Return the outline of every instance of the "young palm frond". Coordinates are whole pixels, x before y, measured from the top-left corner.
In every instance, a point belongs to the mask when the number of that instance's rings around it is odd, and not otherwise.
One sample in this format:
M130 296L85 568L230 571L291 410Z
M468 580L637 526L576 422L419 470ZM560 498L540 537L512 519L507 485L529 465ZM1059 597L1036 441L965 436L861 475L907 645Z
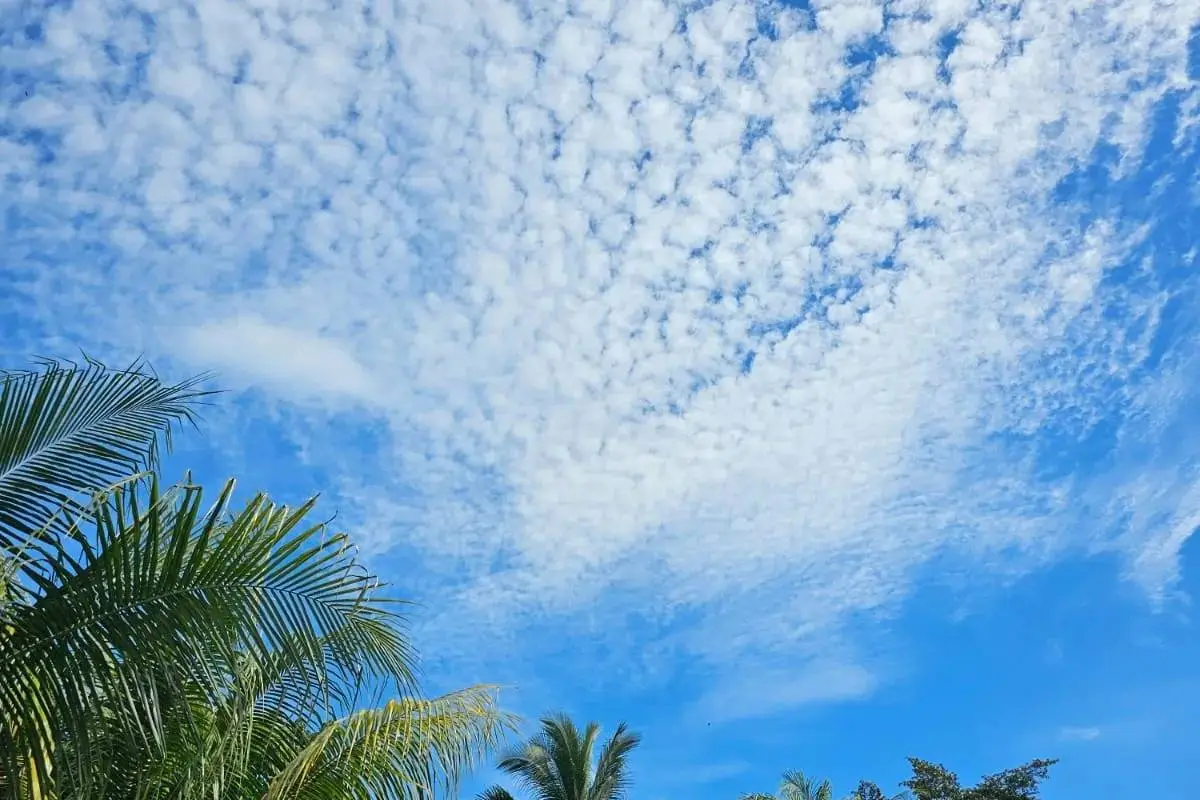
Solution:
M740 796L740 800L833 800L833 785L828 779L818 782L814 779L809 779L802 771L788 771L783 773L783 779L777 795L758 793L748 793ZM854 800L855 796L851 795L847 800Z
M512 728L512 718L496 710L490 687L482 686L432 701L396 701L382 708L313 726L299 722L290 709L273 704L263 682L261 666L246 660L224 703L214 708L197 695L198 708L179 713L179 705L170 706L166 746L160 755L149 752L116 735L109 756L115 763L101 783L94 781L86 792L73 785L61 799L100 797L113 800L258 800L265 797L310 798L430 798L435 792L422 789L439 781L448 788L494 744L502 733Z
M335 798L427 798L437 791L453 792L462 774L493 749L514 725L513 717L499 711L493 686L477 686L430 700L416 699L393 700L380 708L358 712L322 728L273 779L265 796L266 800L331 800Z
M826 779L818 783L813 779L807 778L802 771L786 771L783 776L783 781L779 793L782 800L832 800L833 787L830 781Z
M262 798L273 778L311 741L313 734L338 712L356 707L365 680L387 679L389 675L361 667L373 659L373 653L356 645L345 627L325 637L315 657L303 648L282 648L263 661L243 653L224 699L215 709L209 724L184 746L174 748L173 761L161 764L150 784L157 788L144 797L184 798L212 796L216 788L227 787L227 797ZM349 655L358 661L346 661Z

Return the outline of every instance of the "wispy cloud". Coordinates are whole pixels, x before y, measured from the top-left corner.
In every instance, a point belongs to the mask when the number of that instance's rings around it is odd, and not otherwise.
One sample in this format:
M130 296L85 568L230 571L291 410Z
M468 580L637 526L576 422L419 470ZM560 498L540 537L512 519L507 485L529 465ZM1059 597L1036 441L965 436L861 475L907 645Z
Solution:
M790 669L765 670L760 668L752 668L739 678L725 680L703 696L692 708L687 722L691 725L724 723L742 719L750 719L806 705L859 699L868 695L876 686L876 678L861 666L827 660L796 666Z
M1083 742L1097 740L1102 734L1101 728L1095 727L1080 727L1068 726L1060 729L1059 734L1060 740L1070 742Z
M386 430L369 452L347 452L345 439L316 423L292 433L341 474L340 498L375 548L414 544L444 581L429 634L486 660L475 639L481 619L499 636L585 617L610 638L633 609L670 651L737 675L815 653L850 620L903 598L915 567L944 552L980 565L1041 560L1072 546L1118 548L1151 592L1169 585L1199 509L1194 456L1161 449L1196 390L1177 381L1189 365L1166 359L1146 377L1166 296L1154 282L1113 279L1139 245L1138 231L1066 190L1098 152L1114 152L1114 174L1137 170L1154 110L1187 87L1187 31L1200 16L1197 2L1041 0L985 6L964 2L813 2L809 8L728 0L684 6L649 0L524 3L447 0L339 5L222 0L144 5L100 1L34 10L6 29L0 72L6 308L20 324L9 344L89 342L177 356L187 368L216 367L287 402L321 400L312 415L343 407ZM1067 476L1052 469L1056 442L1085 438L1101 420L1118 430L1113 452ZM843 695L864 691L870 680L837 672ZM1156 462L1164 474L1133 481L1129 474ZM789 703L822 694L802 682ZM556 637L526 637L529 653Z
M255 317L238 317L198 325L187 329L180 343L185 357L199 363L219 364L227 380L240 381L282 392L291 397L307 395L340 397L368 401L378 394L373 377L358 361L337 342L330 341L309 330L268 324Z

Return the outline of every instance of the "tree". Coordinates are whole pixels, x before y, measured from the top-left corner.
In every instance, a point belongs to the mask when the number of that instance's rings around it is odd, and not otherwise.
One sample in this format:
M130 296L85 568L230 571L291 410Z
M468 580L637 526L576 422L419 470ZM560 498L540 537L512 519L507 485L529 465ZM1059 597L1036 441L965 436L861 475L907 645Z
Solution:
M1039 797L1040 783L1047 778L1049 769L1057 760L1037 759L1015 768L984 777L979 784L971 788L962 788L956 775L941 765L915 758L909 758L914 776L903 783L913 794L917 800L1032 800Z
M858 786L846 800L903 800L907 795L902 792L895 795L887 796L878 785L872 782L863 780L859 782Z
M46 361L40 370L3 373L0 396L0 795L12 798L295 798L407 797L448 785L495 746L513 720L498 710L492 687L476 687L429 701L417 696L414 651L403 633L398 603L359 561L347 538L310 519L315 497L292 509L260 493L236 509L230 480L209 506L190 479L164 489L157 474L159 452L180 424L195 421L199 381L166 384L139 364L112 371L90 360L85 367ZM392 698L373 709L362 704Z
M596 722L589 722L582 734L567 716L559 714L542 718L540 733L518 749L510 751L499 762L500 769L516 778L535 800L622 800L630 784L627 758L640 741L640 735L628 731L625 723L619 724L612 736L601 748L593 766L594 752L600 729ZM494 786L479 794L479 800L513 800L512 796L504 787Z
M806 777L802 771L788 771L783 774L783 779L776 795L754 793L742 795L741 800L832 800L833 794L832 783L827 779L818 783L813 779Z
M1049 768L1057 763L1057 759L1037 759L1024 765L985 777L974 789L968 791L967 797L971 800L1025 800L1039 797L1040 783L1048 777Z
M33 648L52 649L54 641L33 639L19 650L26 621L41 596L52 593L56 569L69 568L71 532L67 518L79 513L90 492L130 479L156 466L160 440L169 446L172 432L182 423L195 422L195 407L204 395L197 380L168 386L135 365L126 370L111 371L90 360L84 368L46 360L40 370L14 371L0 374L0 553L3 557L0 654L0 788L16 794L18 782L32 794L48 790L53 749L52 725L74 725L77 734L84 734L81 700L96 698L94 691L81 698L68 697L72 690L78 691L83 678L72 686L73 663L60 663L58 674L46 673ZM87 656L62 648L58 655L80 661L79 668L87 669Z

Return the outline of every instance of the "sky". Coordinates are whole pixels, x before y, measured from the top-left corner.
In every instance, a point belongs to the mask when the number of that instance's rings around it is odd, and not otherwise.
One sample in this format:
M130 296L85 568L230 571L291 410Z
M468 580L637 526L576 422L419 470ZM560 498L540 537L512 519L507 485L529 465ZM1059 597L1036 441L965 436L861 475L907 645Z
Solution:
M1195 271L1200 240L1200 0L825 0L812 2L212 0L8 0L0 3L0 348L6 366L24 366L30 356L88 353L116 363L141 354L171 377L211 370L227 390L172 463L293 502L317 491L381 576L421 605L412 622L431 692L480 681L505 683L504 703L532 720L549 709L642 731L633 798L716 800L774 788L785 768L827 776L845 793L862 777L895 787L910 755L943 762L968 780L1037 757L1060 757L1044 797L1140 796L1171 800L1200 796L1194 759L1200 726L1200 638L1191 601L1200 587L1200 296Z

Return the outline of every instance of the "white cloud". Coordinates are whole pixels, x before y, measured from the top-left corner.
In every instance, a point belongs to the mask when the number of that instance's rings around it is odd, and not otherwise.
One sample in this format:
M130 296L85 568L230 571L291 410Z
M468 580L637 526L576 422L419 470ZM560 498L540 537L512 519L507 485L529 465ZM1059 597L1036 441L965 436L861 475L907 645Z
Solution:
M689 726L711 723L717 724L756 717L814 703L841 701L863 698L874 689L877 680L860 666L831 662L800 665L790 670L754 671L738 679L728 680L702 698L690 711Z
M0 112L6 125L66 129L53 163L38 165L31 145L0 141L20 209L37 208L36 221L4 235L43 250L52 242L94 243L117 260L98 267L93 254L60 253L52 270L22 264L19 317L47 338L163 352L280 396L352 404L388 426L377 452L353 453L318 426L293 434L344 478L340 495L377 549L411 539L448 587L437 599L439 641L467 643L481 618L513 634L587 613L616 621L634 607L671 649L737 674L810 655L856 614L896 604L917 565L945 549L988 566L1004 552L1035 561L1076 545L1119 548L1147 587L1168 583L1200 498L1175 476L1153 492L1130 480L1127 459L1098 477L1046 480L1024 437L1058 425L1076 432L1112 409L1112 386L1125 387L1132 408L1171 378L1137 379L1163 298L1114 289L1103 278L1134 246L1114 221L1083 225L1077 209L1051 202L1052 188L1106 141L1136 166L1156 101L1185 85L1186 33L1200 14L1198 2L1028 0L1019 12L963 2L815 2L815 25L795 9L719 0L687 13L660 0L575 4L445 1L347 7L202 0L195 17L168 2L145 7L153 26L103 1L47 11L44 38L4 55L44 75L37 102ZM871 70L847 60L874 35L887 43ZM1180 398L1156 394L1160 416L1180 413ZM959 42L942 64L942 37L956 31ZM1136 421L1125 428L1138 441L1156 432Z
M1082 727L1068 726L1060 729L1059 734L1059 738L1064 741L1075 742L1080 742L1093 741L1099 738L1102 734L1102 730L1097 727Z
M377 392L372 376L345 347L310 331L273 324L252 316L238 316L188 328L179 338L185 357L198 365L220 368L226 379L290 394L368 400Z

